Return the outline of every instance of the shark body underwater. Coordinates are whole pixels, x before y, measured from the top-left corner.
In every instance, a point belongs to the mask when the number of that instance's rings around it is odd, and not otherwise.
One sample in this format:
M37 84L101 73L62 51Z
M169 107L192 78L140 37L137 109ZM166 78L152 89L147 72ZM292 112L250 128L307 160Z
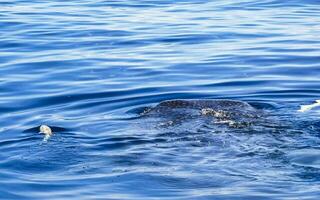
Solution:
M169 100L163 101L153 107L146 108L140 115L141 117L162 119L165 121L161 123L168 126L172 126L186 122L189 122L201 119L212 122L216 124L225 124L229 126L238 128L243 127L247 127L259 121L263 118L264 112L261 110L255 108L248 103L243 101L219 99L215 100L207 99L197 99L191 100L178 99L174 100Z
M237 128L249 127L253 124L257 125L264 114L261 110L255 108L248 103L243 101L220 99L187 99L189 100L181 99L175 99L173 100L166 100L159 103L156 106L144 108L142 112L138 112L138 117L136 119L138 123L144 126L148 124L148 123L160 128L167 128L171 127L176 128L178 125L181 129L182 125L186 125L185 128L189 130L199 125L209 125L213 124L218 125L226 125L230 127ZM63 128L44 125L43 125L26 130L26 132L38 132L44 134L44 141L46 142L55 133L66 130Z
M244 101L223 99L176 99L172 100L166 100L159 103L154 106L144 108L136 113L139 116L132 118L137 120L137 123L144 125L150 123L160 128L164 128L175 127L185 125L184 128L188 129L192 129L200 125L209 126L214 125L217 129L220 125L232 128L245 128L250 127L269 128L280 130L296 123L285 120L281 120L278 116L274 114L269 110L258 108ZM47 141L54 132L65 131L66 129L58 127L52 127L53 129L46 125L42 125L31 129L25 130L25 132L34 132L38 131L40 126L40 132L45 135L44 141ZM320 100L316 100L315 103L308 105L301 105L298 112L304 112L309 111L316 107L320 107Z

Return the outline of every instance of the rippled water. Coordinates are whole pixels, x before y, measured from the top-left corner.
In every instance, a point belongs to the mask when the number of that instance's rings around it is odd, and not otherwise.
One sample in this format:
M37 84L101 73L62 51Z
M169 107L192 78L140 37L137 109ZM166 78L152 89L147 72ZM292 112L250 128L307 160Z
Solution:
M299 105L308 104L319 98L320 86L320 3L315 0L264 1L244 0L210 1L194 0L172 1L133 0L57 1L32 1L14 0L0 2L0 199L247 199L319 199L320 167L320 109L305 113L298 113ZM275 125L259 125L243 128L235 128L194 118L185 120L177 124L168 124L171 118L170 113L154 117L142 117L138 114L146 108L168 99L233 99L247 101L254 107L266 113ZM43 136L37 133L40 124L47 124L52 127L54 134L47 143L42 142Z

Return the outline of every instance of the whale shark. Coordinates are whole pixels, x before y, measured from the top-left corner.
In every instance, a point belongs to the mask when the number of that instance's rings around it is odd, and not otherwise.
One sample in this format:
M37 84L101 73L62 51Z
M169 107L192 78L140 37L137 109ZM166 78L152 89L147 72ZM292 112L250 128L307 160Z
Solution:
M210 121L216 124L225 124L231 127L246 127L260 120L263 115L263 111L255 108L247 102L237 100L215 99L193 99L189 100L185 99L175 99L173 100L169 100L163 101L152 107L146 108L140 115L143 117L162 118L168 121L163 123L169 126L178 124L182 122L202 118Z

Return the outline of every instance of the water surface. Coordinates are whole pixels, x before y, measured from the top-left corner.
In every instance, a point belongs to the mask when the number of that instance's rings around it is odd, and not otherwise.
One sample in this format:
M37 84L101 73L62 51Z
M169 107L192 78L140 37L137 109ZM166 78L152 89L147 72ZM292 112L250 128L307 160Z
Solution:
M185 0L181 1L153 0L134 1L130 0L114 1L97 0L93 1L33 1L14 0L0 2L0 199L246 199L318 199L320 178L320 138L319 109L306 113L298 113L299 105L308 104L319 98L320 78L320 6L318 1L235 0L219 1ZM158 118L141 118L138 113L145 108L170 99L233 99L246 101L256 108L265 111L277 125L273 127L259 126L242 129L231 128L193 119L174 126L162 127ZM55 134L46 144L36 129L42 124L52 125Z

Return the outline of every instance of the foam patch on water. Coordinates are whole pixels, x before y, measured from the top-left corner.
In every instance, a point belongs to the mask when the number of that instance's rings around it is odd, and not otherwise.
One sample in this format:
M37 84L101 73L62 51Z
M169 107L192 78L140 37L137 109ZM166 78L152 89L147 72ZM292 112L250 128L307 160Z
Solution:
M320 107L320 100L316 100L315 103L308 105L301 105L299 110L297 111L300 112L304 112L312 110L313 108Z

